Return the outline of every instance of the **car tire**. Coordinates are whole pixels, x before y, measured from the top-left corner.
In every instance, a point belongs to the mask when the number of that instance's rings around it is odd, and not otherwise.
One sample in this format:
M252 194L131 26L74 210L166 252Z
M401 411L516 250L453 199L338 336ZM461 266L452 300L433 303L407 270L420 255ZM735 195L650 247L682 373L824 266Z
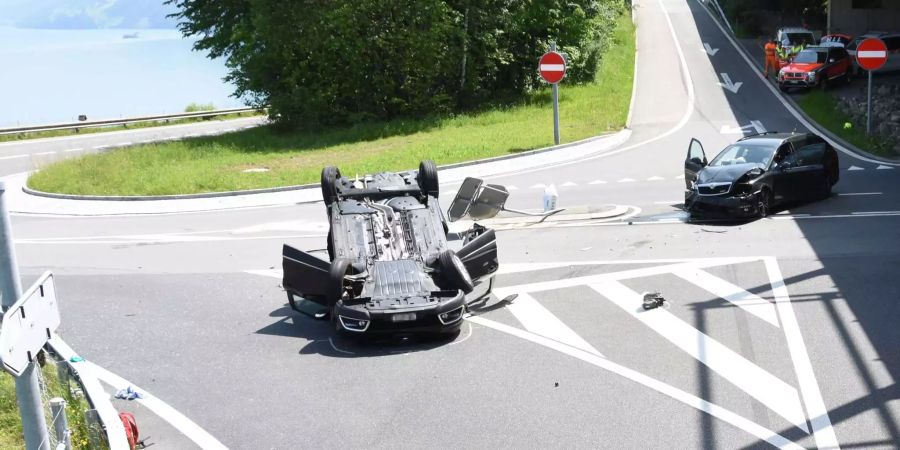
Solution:
M760 191L757 207L758 215L760 219L768 217L771 213L773 204L772 195L768 189L764 189Z
M441 274L447 283L452 287L461 290L467 294L474 290L474 284L464 265L459 257L451 250L446 250L439 255L438 261Z
M784 85L783 84L779 84L779 88L781 92L787 93L788 92L788 88Z
M435 163L430 160L425 160L420 162L419 169L417 176L417 180L420 190L427 195L438 198L439 192L439 185L437 169Z
M820 194L820 199L826 199L832 196L832 188L833 184L831 181L830 177L826 175L823 178L822 186Z
M823 91L824 91L828 90L829 86L829 82L827 76L828 75L823 75L823 77L820 81L818 87Z
M326 247L327 253L329 256L329 261L333 261L335 258L334 248L333 241L333 234L330 228L327 235L327 240Z
M326 291L326 299L327 305L333 307L343 296L345 290L344 285L344 277L348 273L350 266L350 260L345 258L337 258L332 261Z
M321 175L321 187L323 200L326 206L330 206L338 197L336 183L341 176L339 169L333 166L327 166L323 168Z

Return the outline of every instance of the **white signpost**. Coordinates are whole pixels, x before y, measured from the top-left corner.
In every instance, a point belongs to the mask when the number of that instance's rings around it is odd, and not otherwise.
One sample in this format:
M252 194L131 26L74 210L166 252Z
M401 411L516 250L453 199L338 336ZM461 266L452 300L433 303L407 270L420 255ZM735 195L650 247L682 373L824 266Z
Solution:
M52 272L45 272L30 289L4 313L2 325L0 329L0 361L3 365L3 369L16 377L20 376L44 346L58 327L60 323L60 318L53 280Z

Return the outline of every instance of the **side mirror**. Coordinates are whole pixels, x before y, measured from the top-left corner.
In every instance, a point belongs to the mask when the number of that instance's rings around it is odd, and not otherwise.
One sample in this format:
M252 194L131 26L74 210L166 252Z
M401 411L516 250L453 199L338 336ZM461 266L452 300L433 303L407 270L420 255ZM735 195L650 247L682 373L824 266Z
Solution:
M831 58L827 61L830 63L834 63L835 61L835 59L833 58Z

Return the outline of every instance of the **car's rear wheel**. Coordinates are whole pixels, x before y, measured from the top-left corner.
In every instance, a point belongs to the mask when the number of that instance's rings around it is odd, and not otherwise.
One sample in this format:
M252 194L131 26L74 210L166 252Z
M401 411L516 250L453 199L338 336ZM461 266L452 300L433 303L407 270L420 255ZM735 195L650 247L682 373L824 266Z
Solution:
M830 177L826 175L822 179L822 186L820 192L820 198L825 199L829 198L832 194L832 187L833 183L831 181Z
M451 250L446 250L439 255L439 267L441 274L448 284L454 288L461 290L468 294L474 290L474 284L469 274L460 258Z
M439 194L439 186L437 169L435 163L430 160L425 160L420 162L419 169L417 176L417 180L420 190L430 196L437 198Z
M771 192L767 189L763 189L758 196L758 202L757 209L759 218L764 218L770 215L772 211L773 201Z
M323 168L321 175L321 187L323 199L326 206L330 206L337 198L337 191L336 182L341 176L339 169L333 166L327 166Z

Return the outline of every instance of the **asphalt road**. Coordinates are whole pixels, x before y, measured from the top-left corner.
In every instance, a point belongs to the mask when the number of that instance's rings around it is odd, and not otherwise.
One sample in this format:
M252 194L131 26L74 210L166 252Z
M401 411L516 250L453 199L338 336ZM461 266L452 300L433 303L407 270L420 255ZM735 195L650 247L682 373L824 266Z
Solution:
M511 207L538 208L544 184L559 186L561 207L627 205L636 213L632 218L592 223L553 223L498 232L502 272L496 278L497 297L475 309L459 337L450 343L409 341L365 345L332 338L327 325L290 312L277 277L282 242L306 249L323 248L325 215L321 204L144 217L60 218L17 216L13 219L23 273L29 282L47 268L57 273L63 321L59 334L90 360L154 393L230 448L705 448L895 448L900 440L900 326L900 282L900 169L841 153L841 178L831 199L785 209L769 219L742 223L686 223L678 205L683 197L682 165L690 138L699 138L710 155L758 125L770 130L805 130L732 46L699 3L692 0L637 1L639 66L630 140L616 150L572 163L489 178L512 188ZM151 420L147 432L161 448L190 448L191 441ZM641 313L639 294L658 291L668 300L667 308ZM735 93L722 87L723 73L740 86ZM518 293L512 304L497 300Z

